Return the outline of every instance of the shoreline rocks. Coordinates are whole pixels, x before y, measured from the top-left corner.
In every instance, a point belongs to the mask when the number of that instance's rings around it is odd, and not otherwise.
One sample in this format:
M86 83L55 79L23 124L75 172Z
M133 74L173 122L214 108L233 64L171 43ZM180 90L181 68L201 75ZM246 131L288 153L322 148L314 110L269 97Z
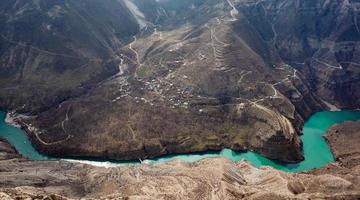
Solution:
M17 128L21 128L21 126L16 120L18 116L15 112L8 112L6 113L5 122L8 124Z

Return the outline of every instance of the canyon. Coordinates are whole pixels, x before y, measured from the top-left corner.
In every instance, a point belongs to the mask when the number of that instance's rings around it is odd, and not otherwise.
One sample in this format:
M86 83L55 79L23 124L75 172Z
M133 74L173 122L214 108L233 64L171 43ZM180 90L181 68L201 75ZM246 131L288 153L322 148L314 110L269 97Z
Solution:
M331 127L325 136L336 161L323 167L304 172L290 173L265 166L257 167L246 161L234 161L224 158L208 158L193 162L177 160L162 163L133 165L117 167L101 167L59 159L47 160L48 156L54 158L86 158L122 161L141 161L167 155L197 153L230 149L239 152L257 153L273 162L294 165L306 159L307 148L301 140L305 121L317 111L355 110L360 108L360 57L359 50L360 30L358 25L360 2L353 0L181 0L2 0L0 4L0 114L7 113L6 121L24 130L36 150L39 159L30 160L25 154L21 154L6 140L0 138L0 199L273 199L360 199L360 192L360 136L360 122L346 122Z
M122 160L145 159L167 154L197 152L227 148L239 151L253 150L269 158L289 162L298 162L303 160L300 136L303 123L314 112L330 108L355 109L359 107L359 79L357 42L359 37L357 30L357 2L353 1L262 1L238 0L234 1L190 0L181 2L132 0L130 4L123 1L108 0L102 1L78 1L68 0L61 3L54 1L9 1L1 3L2 19L0 61L0 108L14 113L13 117L26 131L37 149L46 155L55 156L89 156Z
M333 126L326 135L337 161L322 168L303 173L288 173L276 170L270 167L255 168L246 161L233 162L223 158L210 158L191 163L176 161L153 165L139 165L124 167L107 168L63 161L31 161L23 158L9 145L0 140L0 199L7 199L81 199L212 199L354 199L358 199L360 195L359 145L360 121L356 122L348 122Z

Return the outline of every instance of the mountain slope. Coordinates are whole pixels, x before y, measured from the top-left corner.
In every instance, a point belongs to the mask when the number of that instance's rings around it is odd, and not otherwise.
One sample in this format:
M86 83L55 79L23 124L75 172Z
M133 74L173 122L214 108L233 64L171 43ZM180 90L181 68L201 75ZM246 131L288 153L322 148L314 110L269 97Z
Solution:
M1 17L0 39L1 43L0 52L1 100L0 106L7 108L17 108L21 105L25 107L20 110L38 112L56 105L72 96L77 96L93 85L117 72L119 60L116 51L126 43L132 35L138 33L138 24L123 3L114 0L96 1L74 1L70 0L64 1L41 0L37 1L11 1L5 0L0 3Z

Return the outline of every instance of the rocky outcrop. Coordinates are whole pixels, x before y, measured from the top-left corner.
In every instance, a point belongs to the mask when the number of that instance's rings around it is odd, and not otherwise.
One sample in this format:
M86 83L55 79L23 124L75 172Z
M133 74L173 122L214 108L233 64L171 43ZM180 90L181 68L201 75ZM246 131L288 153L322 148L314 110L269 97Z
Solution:
M303 156L301 151L302 143L300 138L289 120L285 117L279 113L273 111L261 105L255 104L255 110L250 112L256 119L260 121L255 123L255 133L250 136L251 138L249 141L249 149L259 152L267 157L271 159L278 159L287 162L292 162L296 161L303 160ZM271 124L272 128L268 128L265 124ZM263 111L259 112L258 110Z
M1 137L0 140L0 160L5 160L13 158L18 158L20 157L16 150L4 140Z
M355 167L360 165L360 151L359 147L360 139L360 121L356 122L347 122L334 126L327 132L325 136L324 136L330 145L332 151L337 162L346 167L349 168Z

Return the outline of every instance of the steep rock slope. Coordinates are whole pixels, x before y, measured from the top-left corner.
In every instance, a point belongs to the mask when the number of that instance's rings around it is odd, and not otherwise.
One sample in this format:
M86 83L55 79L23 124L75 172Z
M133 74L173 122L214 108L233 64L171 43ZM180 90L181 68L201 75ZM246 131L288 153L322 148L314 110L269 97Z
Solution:
M325 137L330 144L331 149L337 161L343 165L347 167L354 167L360 165L360 150L358 146L360 142L360 131L359 126L360 122L347 122L342 124L334 126L328 131Z

